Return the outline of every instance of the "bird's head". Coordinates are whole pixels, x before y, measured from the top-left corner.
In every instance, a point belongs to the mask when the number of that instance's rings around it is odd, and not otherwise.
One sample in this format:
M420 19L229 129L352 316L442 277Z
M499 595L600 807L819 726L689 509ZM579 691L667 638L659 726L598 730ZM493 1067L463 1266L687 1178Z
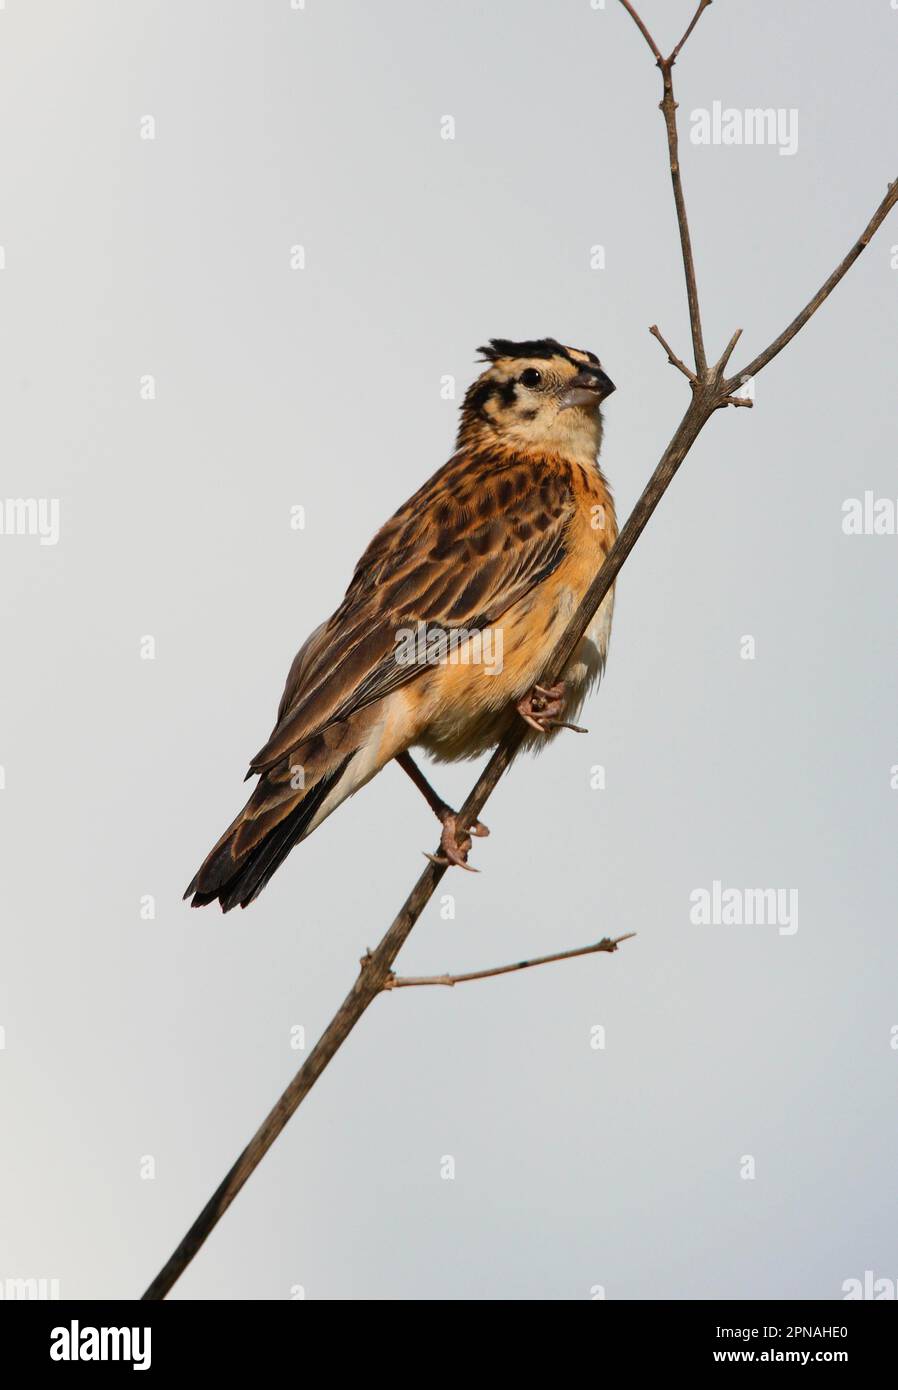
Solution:
M478 349L489 366L469 388L462 409L459 444L478 446L500 445L524 452L552 451L594 460L601 444L602 426L601 403L615 388L594 353L564 346L552 338L519 342L492 338L488 346Z

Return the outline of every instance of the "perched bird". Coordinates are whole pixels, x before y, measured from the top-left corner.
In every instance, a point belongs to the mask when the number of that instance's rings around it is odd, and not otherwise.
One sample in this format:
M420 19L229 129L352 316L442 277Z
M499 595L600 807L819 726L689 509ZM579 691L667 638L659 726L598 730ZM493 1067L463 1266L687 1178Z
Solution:
M259 780L247 803L206 858L185 893L196 907L218 900L225 911L252 903L294 846L394 758L407 771L443 824L438 861L466 867L472 836L489 833L479 822L463 828L411 758L410 748L422 747L439 761L471 758L493 747L512 723L523 718L529 728L524 747L544 742L571 722L603 669L612 618L613 590L609 592L559 684L546 686L550 658L564 627L617 536L612 496L597 463L602 437L601 402L615 389L595 355L548 339L519 342L495 338L479 352L487 367L465 394L455 455L383 525L359 560L342 604L307 640L292 663L271 736L249 765Z

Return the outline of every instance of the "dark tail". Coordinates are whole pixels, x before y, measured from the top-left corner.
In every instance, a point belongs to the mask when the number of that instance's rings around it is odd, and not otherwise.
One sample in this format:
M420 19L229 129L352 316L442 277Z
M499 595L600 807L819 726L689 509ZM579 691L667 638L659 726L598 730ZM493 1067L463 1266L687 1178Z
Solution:
M331 772L320 779L267 833L244 850L240 849L241 832L246 827L246 815L262 787L261 783L245 809L210 853L184 893L185 899L193 895L191 907L201 907L218 900L224 913L239 905L243 909L256 898L305 832L324 801L343 776L354 754L350 754Z

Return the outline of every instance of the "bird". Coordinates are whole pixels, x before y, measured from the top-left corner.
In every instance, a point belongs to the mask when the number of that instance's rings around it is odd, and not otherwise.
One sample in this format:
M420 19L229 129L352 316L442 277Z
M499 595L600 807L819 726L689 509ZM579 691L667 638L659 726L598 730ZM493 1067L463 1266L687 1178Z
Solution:
M552 650L618 535L612 493L598 463L603 433L602 403L616 389L595 354L548 338L519 341L493 338L477 352L485 368L464 394L455 452L382 526L363 553L336 612L313 631L293 659L270 737L251 760L246 778L259 778L248 801L206 857L184 894L196 908L218 901L223 912L252 904L294 847L395 758L423 794L442 826L435 862L467 869L472 838L490 833L479 820L461 827L456 813L432 787L410 752L421 748L436 762L474 758L491 749L519 719L526 725L522 748L537 749L573 723L605 665L615 597L611 587L559 681L550 684Z

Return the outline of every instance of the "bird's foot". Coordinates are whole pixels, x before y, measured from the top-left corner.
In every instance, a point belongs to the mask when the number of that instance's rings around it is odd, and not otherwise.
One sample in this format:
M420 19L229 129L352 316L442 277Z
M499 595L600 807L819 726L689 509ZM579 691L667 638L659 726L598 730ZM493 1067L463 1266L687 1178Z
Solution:
M490 834L488 827L476 819L468 826L466 831L461 832L458 823L458 814L447 807L440 815L442 826L439 853L425 855L435 864L448 867L455 866L474 872L480 872L467 863L467 857L472 843L471 836L484 837Z
M565 681L560 681L549 688L536 684L529 693L516 703L516 709L525 722L538 733L547 734L551 728L566 728L579 733L587 733L586 729L558 717L563 713L566 691Z

